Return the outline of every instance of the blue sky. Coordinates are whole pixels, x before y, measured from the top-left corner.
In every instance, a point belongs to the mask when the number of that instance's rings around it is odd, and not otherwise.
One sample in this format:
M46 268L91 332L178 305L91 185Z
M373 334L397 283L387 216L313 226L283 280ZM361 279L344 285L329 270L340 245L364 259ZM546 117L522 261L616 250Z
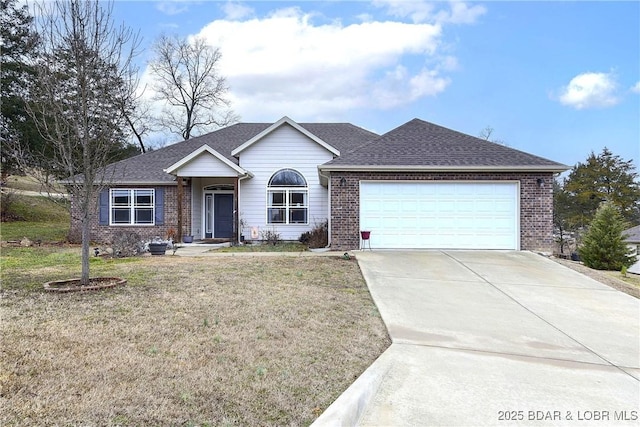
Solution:
M297 121L329 121L350 122L382 134L416 117L476 136L488 125L495 129L492 137L505 142L508 146L573 166L593 152L599 153L606 146L638 167L640 156L640 2L439 2L379 0L375 1L325 2L115 1L114 18L141 32L144 49L139 58L144 70L152 42L160 33L203 37L222 50L220 70L227 78L234 110L244 122L275 121L286 115ZM180 139L169 136L168 142Z

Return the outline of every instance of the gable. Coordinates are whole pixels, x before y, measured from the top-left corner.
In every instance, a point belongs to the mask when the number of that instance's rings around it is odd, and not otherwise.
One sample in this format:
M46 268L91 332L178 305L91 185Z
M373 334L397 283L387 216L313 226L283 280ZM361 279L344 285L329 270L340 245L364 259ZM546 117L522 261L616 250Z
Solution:
M199 148L164 170L166 173L178 176L203 177L211 176L226 177L233 177L250 175L247 171L236 165L206 144Z
M241 153L247 149L262 141L271 134L284 126L287 126L292 128L303 135L307 138L319 145L336 156L340 156L340 151L327 143L291 119L285 116L281 119L266 129L233 150L231 154L236 157L240 156Z

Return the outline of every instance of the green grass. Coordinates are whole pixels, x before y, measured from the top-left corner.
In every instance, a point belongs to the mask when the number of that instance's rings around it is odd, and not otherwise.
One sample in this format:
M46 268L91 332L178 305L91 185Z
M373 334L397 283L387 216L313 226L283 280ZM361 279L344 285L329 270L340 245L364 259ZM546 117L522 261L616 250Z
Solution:
M226 247L212 250L218 252L293 252L301 252L309 250L306 245L296 242L282 242L275 245L269 244L246 245Z
M0 223L0 240L6 241L17 240L27 237L32 241L53 242L65 241L70 227L70 215L65 202L55 202L45 197L36 197L13 194L10 201L11 205L8 208L9 217L16 220Z
M64 246L44 246L40 247L4 247L0 255L0 269L2 273L2 288L6 290L12 289L17 290L22 289L33 290L42 288L43 283L52 280L66 279L80 276L81 268L81 259L80 248ZM114 269L124 264L141 262L143 258L131 258L115 259L99 257L90 257L91 276L109 276L114 274Z
M38 240L45 242L58 242L65 241L69 231L70 225L68 221L62 222L26 222L20 221L16 222L1 223L0 228L0 240L7 241L13 241L20 240L24 237L27 237L34 242Z

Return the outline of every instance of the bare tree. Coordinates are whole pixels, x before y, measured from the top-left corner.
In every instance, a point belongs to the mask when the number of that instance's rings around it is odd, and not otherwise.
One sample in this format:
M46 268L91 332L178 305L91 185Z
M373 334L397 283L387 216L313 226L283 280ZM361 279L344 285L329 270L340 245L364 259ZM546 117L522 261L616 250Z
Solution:
M138 44L138 36L125 26L114 26L112 19L112 4L96 0L57 0L53 2L40 2L36 28L41 37L38 56L34 99L29 104L29 112L48 148L46 152L20 147L24 158L46 158L47 172L58 177L65 177L64 182L73 201L72 212L81 223L82 246L82 284L89 284L89 262L90 224L98 209L97 202L99 194L110 178L105 171L105 166L113 161L115 155L127 142L122 130L126 125L121 106L124 99L132 99L130 82L131 62Z
M168 128L171 132L180 134L184 140L189 139L194 131L201 131L224 126L237 121L237 117L229 107L229 102L225 97L228 90L225 78L219 74L218 66L221 56L219 48L213 48L202 38L190 39L163 35L154 44L155 57L150 64L150 68L156 79L153 89L157 92L156 99L166 102L166 107L159 121L162 127Z
M146 153L148 148L143 139L147 135L154 130L152 126L153 119L151 115L151 105L143 98L144 92L138 93L139 81L138 67L132 67L129 71L129 75L124 85L120 87L121 95L118 99L118 105L125 120L131 136L135 138L142 153Z
M498 139L491 139L491 137L494 132L494 128L489 125L482 129L479 135L479 138L484 139L488 141L496 143L501 145L508 146L508 145L504 140Z

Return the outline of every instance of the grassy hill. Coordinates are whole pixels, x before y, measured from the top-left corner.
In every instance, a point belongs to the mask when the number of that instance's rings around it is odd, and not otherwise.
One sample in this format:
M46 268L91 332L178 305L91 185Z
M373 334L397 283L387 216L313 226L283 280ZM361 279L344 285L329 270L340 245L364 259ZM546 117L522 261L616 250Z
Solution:
M65 241L69 232L70 222L70 216L66 201L53 201L43 196L29 196L16 193L14 189L7 189L2 196L2 205L3 221L0 225L0 241L19 240L26 236L33 241L52 242Z

